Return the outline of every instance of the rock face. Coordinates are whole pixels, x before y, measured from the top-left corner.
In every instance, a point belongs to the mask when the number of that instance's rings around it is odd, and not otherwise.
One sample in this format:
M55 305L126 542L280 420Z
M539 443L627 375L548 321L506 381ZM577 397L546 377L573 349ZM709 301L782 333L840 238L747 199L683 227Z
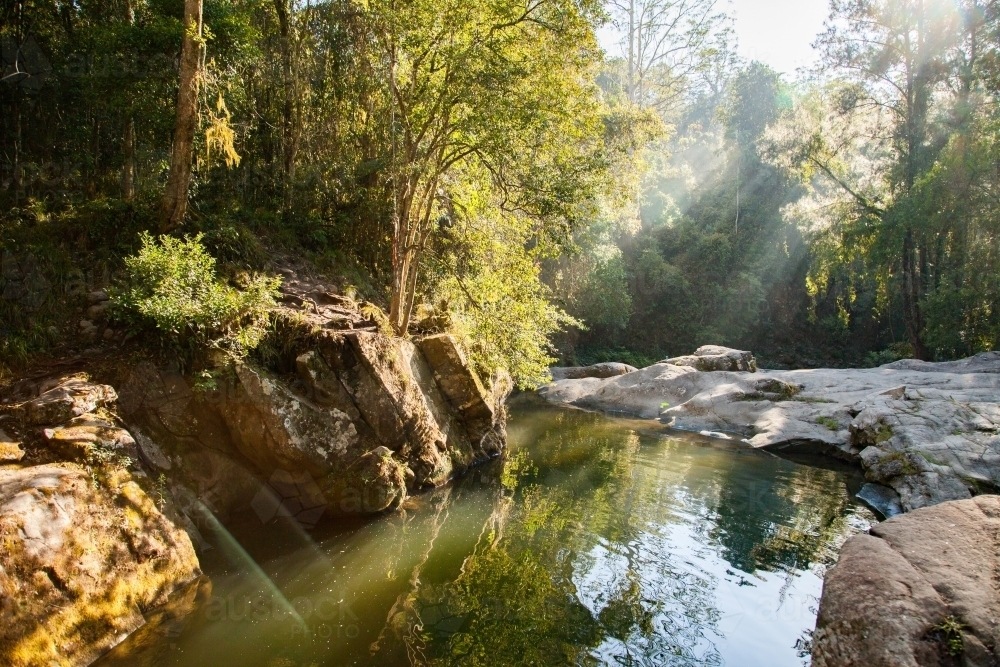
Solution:
M685 430L739 433L751 446L766 448L806 446L862 463L869 481L895 489L904 512L949 500L962 499L1000 487L1000 355L990 352L964 361L935 364L902 361L875 369L824 369L746 372L718 371L708 372L664 362L623 376L605 379L559 380L538 390L549 401L664 421Z
M0 464L15 462L20 461L24 455L24 451L20 448L20 443L16 441L4 431L0 428Z
M13 667L41 665L86 665L144 623L142 612L163 603L174 590L201 574L189 536L173 524L127 474L106 484L95 485L85 468L69 463L0 471L0 532L4 547L0 552L0 663Z
M81 379L71 379L43 393L26 404L27 417L30 423L37 425L61 423L93 411L98 408L113 404L117 399L117 395L112 386L93 384Z
M707 345L696 349L695 354L668 359L663 362L670 365L690 367L703 372L729 371L736 372L757 372L756 361L752 353L721 346Z
M1000 584L995 576L1000 566L1000 497L982 496L973 499L949 502L896 517L874 527L869 534L855 536L846 542L837 565L827 573L814 637L812 657L814 667L905 667L949 665L988 666L1000 663Z
M248 505L274 475L311 476L330 513L373 513L396 507L413 491L437 486L500 453L505 439L499 406L503 399L488 392L474 373L454 337L443 334L412 341L388 337L375 330L315 329L300 339L291 356L293 373L280 375L243 362L219 370L215 389L198 389L190 379L143 364L122 387L122 407L137 439L140 455L185 489L174 495L195 498L220 515ZM271 501L257 499L258 505L265 506Z
M558 367L550 369L552 375L554 380L571 379L596 378L607 378L620 376L636 371L636 368L626 364L610 362L597 364L585 367Z

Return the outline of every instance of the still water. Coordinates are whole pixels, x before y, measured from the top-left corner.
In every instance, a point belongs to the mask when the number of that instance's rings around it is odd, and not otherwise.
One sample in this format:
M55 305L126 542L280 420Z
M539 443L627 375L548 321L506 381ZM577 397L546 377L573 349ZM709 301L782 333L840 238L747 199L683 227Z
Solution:
M823 576L846 537L870 526L876 518L852 497L864 480L853 470L804 465L738 445L583 412L549 407L527 400L513 406L507 455L452 486L409 500L404 511L350 526L321 526L309 531L284 519L264 525L251 513L213 535L216 546L201 559L211 579L189 613L162 616L101 661L101 667L125 665L287 667L350 665L715 665L776 667L807 664L807 634L814 625Z

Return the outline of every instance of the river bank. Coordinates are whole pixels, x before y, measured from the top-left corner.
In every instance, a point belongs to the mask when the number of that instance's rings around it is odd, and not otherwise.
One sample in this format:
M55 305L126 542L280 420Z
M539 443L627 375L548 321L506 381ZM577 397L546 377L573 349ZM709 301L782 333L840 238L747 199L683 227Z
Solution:
M1000 404L1000 353L985 353L962 361L933 363L904 360L873 369L745 370L699 370L696 358L704 369L711 359L733 353L704 348L695 354L608 378L560 379L538 390L550 402L655 420L682 430L714 432L762 449L818 451L860 464L870 482L892 489L903 511L995 491L1000 483ZM885 502L897 501L890 493Z

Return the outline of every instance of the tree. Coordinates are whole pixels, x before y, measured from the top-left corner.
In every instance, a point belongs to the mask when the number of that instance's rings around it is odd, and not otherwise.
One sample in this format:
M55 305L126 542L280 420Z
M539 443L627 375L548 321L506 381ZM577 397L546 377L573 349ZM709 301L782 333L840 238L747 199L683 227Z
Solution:
M887 125L895 158L894 168L885 175L889 197L900 202L912 190L919 174L931 164L937 146L930 135L929 112L934 91L949 75L948 61L959 35L960 15L950 3L936 3L926 0L837 0L832 4L831 23L819 42L827 69L856 83L841 100L845 114L875 106L889 114L892 122ZM924 323L920 304L926 290L925 278L929 250L926 239L915 234L913 221L903 212L899 257L901 278L900 284L905 324L914 355L920 359L929 359L930 353L922 338ZM835 175L833 166L816 151L807 158L817 167L836 181L852 197L863 214L874 217L882 224L895 224L890 215L900 208L888 208L865 197L857 187Z
M161 204L161 229L165 232L175 229L183 224L187 209L193 159L194 141L198 118L199 75L202 67L204 45L202 0L185 0L183 21L184 31L180 60L179 83L176 107L176 117L168 178Z
M732 36L727 24L728 18L718 8L720 0L611 0L609 4L614 23L622 34L622 47L626 64L626 91L629 101L639 106L653 106L662 112L670 110L682 99L691 83L691 78L708 63L710 55L718 51L723 42Z
M462 165L474 165L490 174L489 181L477 195L492 200L503 210L536 219L542 237L548 225L571 225L578 206L587 202L594 175L603 170L599 142L588 141L587 135L599 137L600 119L597 113L595 89L587 82L587 73L599 56L589 20L594 8L567 0L534 0L526 4L510 0L487 4L469 1L383 0L368 3L363 24L374 47L366 56L368 71L382 74L387 85L385 114L391 119L391 143L387 156L392 206L392 277L389 319L395 331L402 336L407 331L415 303L421 258L434 231L452 216L462 214L452 197L453 181Z

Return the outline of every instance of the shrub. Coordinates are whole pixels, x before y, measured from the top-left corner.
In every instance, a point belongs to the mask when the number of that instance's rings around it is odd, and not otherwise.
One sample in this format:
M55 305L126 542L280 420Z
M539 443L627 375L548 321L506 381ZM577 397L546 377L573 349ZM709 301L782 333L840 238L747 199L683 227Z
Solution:
M158 240L145 233L141 237L142 246L138 253L125 259L127 281L112 291L111 298L116 316L139 328L154 327L171 342L182 347L194 346L217 347L241 356L257 346L266 331L269 310L275 305L274 298L281 279L259 275L249 278L241 290L227 285L216 276L216 262L201 243L202 237L178 239L162 235Z

